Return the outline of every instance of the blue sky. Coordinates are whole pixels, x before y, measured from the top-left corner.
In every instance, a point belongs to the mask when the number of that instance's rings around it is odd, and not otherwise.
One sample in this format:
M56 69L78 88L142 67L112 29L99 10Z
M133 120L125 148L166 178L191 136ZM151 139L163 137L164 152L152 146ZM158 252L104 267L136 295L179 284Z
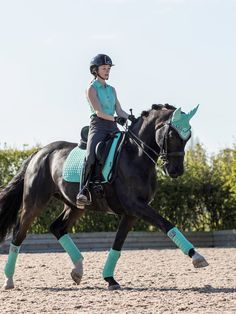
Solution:
M131 107L138 116L142 110L149 109L153 103L169 103L188 111L199 103L199 110L192 120L194 134L204 146L209 153L216 152L220 149L233 146L236 141L236 91L235 87L236 59L236 1L229 0L85 0L0 0L0 148L5 142L10 146L22 148L24 144L34 145L39 143L44 145L56 140L63 140L75 142L79 140L81 127L89 123L89 109L85 96L85 90L91 78L88 70L90 59L99 52L109 54L116 66L112 70L109 83L115 86L122 106L127 112Z

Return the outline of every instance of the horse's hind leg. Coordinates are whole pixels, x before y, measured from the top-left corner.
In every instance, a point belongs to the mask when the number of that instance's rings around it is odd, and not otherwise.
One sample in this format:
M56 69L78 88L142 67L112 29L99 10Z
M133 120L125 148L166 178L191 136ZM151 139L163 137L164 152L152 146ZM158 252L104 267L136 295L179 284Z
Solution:
M30 226L34 219L38 216L49 200L53 192L53 183L49 180L45 182L43 174L39 175L32 169L28 169L24 181L25 185L22 203L22 208L20 212L16 226L13 230L13 239L9 251L8 259L5 267L5 271L6 281L3 287L6 289L14 288L13 278L17 257L20 250L20 247L26 236L28 230Z
M118 260L121 254L121 250L123 246L125 240L127 236L129 231L130 231L137 219L136 217L124 215L121 220L118 229L112 248L109 253L103 270L103 276L104 280L108 282L108 288L109 290L113 290L120 289L120 285L116 281L113 276L114 276L114 271Z
M35 217L37 217L43 208L43 206L38 207L35 203L34 205L30 202L27 201L29 200L24 200L23 205L23 207L16 226L13 230L13 237L12 241L10 245L8 258L7 262L5 266L5 274L6 280L3 286L4 289L10 289L14 288L13 275L14 275L15 267L17 259L20 249L21 245L25 238L28 230ZM46 200L45 203L46 205Z
M63 212L59 216L50 226L50 231L52 232L64 249L69 255L74 265L71 274L72 279L78 284L80 284L83 274L83 257L81 253L71 238L68 234L69 229L82 214L83 214L84 210L74 207L70 207L65 205Z

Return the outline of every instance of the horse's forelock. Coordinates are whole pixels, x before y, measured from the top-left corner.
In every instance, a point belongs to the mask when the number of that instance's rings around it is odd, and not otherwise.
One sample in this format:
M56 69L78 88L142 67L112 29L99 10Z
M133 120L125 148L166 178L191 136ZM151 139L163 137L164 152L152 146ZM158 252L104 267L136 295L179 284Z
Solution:
M174 106L167 104L162 105L158 104L160 105L152 105L152 109L150 111L150 115L151 113L154 117L155 118L162 119L160 120L164 121L168 120L173 111L176 109Z

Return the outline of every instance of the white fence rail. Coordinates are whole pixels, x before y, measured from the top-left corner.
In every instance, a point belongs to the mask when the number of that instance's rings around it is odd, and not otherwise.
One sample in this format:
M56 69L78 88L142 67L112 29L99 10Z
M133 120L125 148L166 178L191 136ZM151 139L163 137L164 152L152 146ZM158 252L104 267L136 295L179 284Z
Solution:
M188 232L184 233L189 241L193 243L195 247L236 247L236 229L234 230L228 230L209 232ZM125 242L124 249L155 249L174 248L176 247L169 238L162 233L158 232L130 232ZM79 233L71 235L75 242L82 251L97 250L107 250L111 247L115 237L116 232L93 232L89 233ZM22 245L21 252L59 252L63 250L57 240L50 234L45 234L41 235L37 234L29 234ZM10 240L8 240L0 246L0 254L8 252Z

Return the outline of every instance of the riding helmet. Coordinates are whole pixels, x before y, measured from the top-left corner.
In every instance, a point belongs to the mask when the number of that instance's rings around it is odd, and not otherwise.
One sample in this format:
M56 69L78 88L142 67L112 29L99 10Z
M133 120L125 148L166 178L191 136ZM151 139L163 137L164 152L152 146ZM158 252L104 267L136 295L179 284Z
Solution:
M91 60L90 65L90 71L92 75L96 74L96 72L99 66L103 65L107 65L114 66L111 59L108 55L102 54L98 54Z

